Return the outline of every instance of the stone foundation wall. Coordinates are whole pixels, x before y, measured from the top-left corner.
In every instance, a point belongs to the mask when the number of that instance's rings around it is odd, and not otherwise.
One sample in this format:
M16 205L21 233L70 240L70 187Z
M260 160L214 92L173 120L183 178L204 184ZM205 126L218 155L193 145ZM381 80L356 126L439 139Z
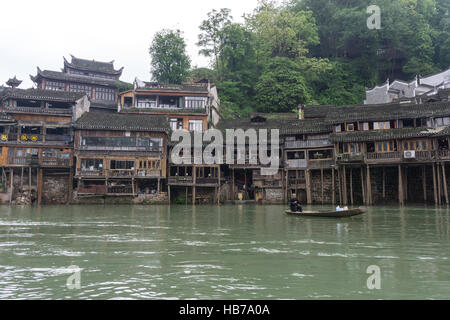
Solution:
M322 197L322 189L321 170L313 170L309 173L311 173L311 196L313 204L322 204L322 200L324 204L332 204L332 170L323 170L323 200ZM338 186L336 178L335 181L335 192L338 191ZM335 193L336 197L335 199L338 201L339 197L338 193Z
M265 197L264 201L275 203L279 203L284 201L284 193L282 188L278 188L274 189L264 189Z
M69 181L69 175L65 176L59 176L43 175L42 200L42 204L67 204L69 201L69 194L70 190Z

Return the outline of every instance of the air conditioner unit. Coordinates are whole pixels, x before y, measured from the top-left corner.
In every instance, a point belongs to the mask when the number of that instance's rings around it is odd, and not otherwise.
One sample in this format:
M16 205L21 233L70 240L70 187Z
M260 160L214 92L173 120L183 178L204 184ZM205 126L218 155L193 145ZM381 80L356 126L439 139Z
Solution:
M414 151L405 151L404 154L404 158L407 159L415 159L416 157L416 152Z

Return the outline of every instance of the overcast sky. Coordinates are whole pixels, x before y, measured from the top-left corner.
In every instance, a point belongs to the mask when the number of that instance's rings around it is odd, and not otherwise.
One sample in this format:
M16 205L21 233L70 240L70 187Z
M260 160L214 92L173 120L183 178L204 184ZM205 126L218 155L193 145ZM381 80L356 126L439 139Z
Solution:
M196 45L200 23L207 17L207 13L213 9L230 8L235 21L241 22L243 13L251 13L257 4L257 0L161 0L157 1L131 0L70 0L16 0L14 1L2 1L0 21L0 85L4 84L8 78L17 74L17 78L24 81L20 88L31 87L33 84L28 75L36 75L36 68L59 71L63 66L63 56L70 60L70 54L80 58L108 61L114 60L116 69L125 67L121 80L132 82L136 76L143 80L150 80L150 58L148 52L149 45L155 32L165 28L182 30L188 46L188 53L192 60L192 66L208 66L209 60L198 55L198 49Z

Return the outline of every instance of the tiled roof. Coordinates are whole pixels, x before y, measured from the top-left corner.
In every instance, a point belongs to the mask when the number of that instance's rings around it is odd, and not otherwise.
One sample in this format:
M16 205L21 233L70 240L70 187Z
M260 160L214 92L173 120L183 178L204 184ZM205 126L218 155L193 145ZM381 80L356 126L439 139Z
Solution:
M230 119L222 120L217 124L217 129L221 130L232 129L241 129L246 130L252 128L257 130L260 129L280 129L280 135L307 134L322 133L332 132L331 125L323 121L317 120L309 120L287 119L279 118L271 119L267 119L263 122L252 122L251 118L245 118L243 119Z
M172 109L150 108L125 108L121 110L121 113L138 114L178 114L176 113L183 114L200 114L198 115L206 114L206 110L205 108L201 109L190 109L182 108Z
M59 91L55 91L36 89L4 89L0 95L0 99L5 99L9 98L16 99L32 100L47 101L70 102L75 102L82 98L86 94L80 93L69 92Z
M64 58L65 65L75 69L89 71L105 73L106 74L119 75L123 72L123 68L116 70L114 68L114 61L110 62L101 62L99 61L82 59L71 56L71 61L70 63Z
M117 111L118 107L117 102L100 101L96 100L91 100L90 108L99 108L111 110Z
M19 107L9 107L5 108L6 111L12 113L30 113L41 114L62 115L72 115L72 109L48 108L49 109L41 108L27 107L23 107L17 106Z
M116 80L94 77L79 75L68 74L63 72L54 71L46 70L41 70L37 68L37 76L30 76L32 81L37 82L39 77L55 80L63 81L80 83L85 84L92 84L105 86L112 87L116 87Z
M103 130L116 130L139 131L146 131L169 132L170 128L166 116L140 115L128 114L106 113L97 113L87 112L75 123L75 128L80 129Z
M334 133L330 135L329 140L332 142L352 142L375 141L379 141L410 138L425 137L432 136L436 134L436 130L423 127L420 128L410 128L392 129L386 130L364 131L351 132L339 133Z
M341 106L310 106L305 108L305 117L310 118L308 117L326 118L326 121L330 123L337 123L357 121L383 121L401 119L423 118L450 115L450 102L445 101L443 102L437 102L421 104L391 104L369 105Z
M136 79L137 87L136 93L142 92L155 91L178 92L197 93L201 93L208 94L208 85L203 83L191 84L161 84L153 82L144 82Z

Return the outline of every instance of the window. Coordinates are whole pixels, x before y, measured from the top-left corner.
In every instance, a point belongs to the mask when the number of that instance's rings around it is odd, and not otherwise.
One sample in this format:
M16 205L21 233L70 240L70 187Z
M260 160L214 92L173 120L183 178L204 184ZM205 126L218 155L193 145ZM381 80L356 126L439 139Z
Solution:
M205 108L207 101L208 98L206 97L185 97L185 108L190 109L201 109Z
M379 153L393 152L397 150L397 146L395 141L380 141L375 144L376 149L375 151Z
M174 119L170 119L169 124L170 122L170 126L173 131L178 130L182 130L183 128L183 119L172 118Z
M333 150L329 149L325 150L312 150L308 152L310 161L311 160L331 159L333 159Z
M65 91L65 84L64 82L52 81L45 81L45 90L56 91Z
M157 106L157 104L156 97L148 97L146 98L137 98L137 108L156 108Z
M95 89L95 100L111 101L115 101L115 94L114 89L109 88L97 87Z
M115 170L130 170L134 169L135 164L134 161L115 160L111 160L110 163L110 169Z
M98 146L111 148L118 147L134 148L139 147L147 147L152 150L160 151L163 145L163 138L147 138L125 137L83 137L81 145L84 146Z
M84 171L97 171L102 169L103 167L103 160L101 159L81 159L81 170Z
M189 120L189 131L202 132L203 132L203 120Z
M436 118L435 121L435 126L445 126L450 124L450 117L444 117L442 118Z
M368 131L369 129L369 123L368 122L364 122L362 127L363 129L363 131Z
M86 85L80 84L70 84L69 86L69 90L70 92L74 92L85 93L90 99L92 96L92 87Z
M359 153L360 150L359 145L358 143L344 143L343 146L343 153Z
M354 131L355 127L353 123L349 124L347 124L347 131Z
M390 122L388 121L384 122L374 122L374 128L375 130L379 130L390 129Z
M303 151L294 151L290 152L287 152L287 159L290 160L304 160L305 158L305 152Z
M336 125L335 128L335 132L341 132L342 130L341 125Z

